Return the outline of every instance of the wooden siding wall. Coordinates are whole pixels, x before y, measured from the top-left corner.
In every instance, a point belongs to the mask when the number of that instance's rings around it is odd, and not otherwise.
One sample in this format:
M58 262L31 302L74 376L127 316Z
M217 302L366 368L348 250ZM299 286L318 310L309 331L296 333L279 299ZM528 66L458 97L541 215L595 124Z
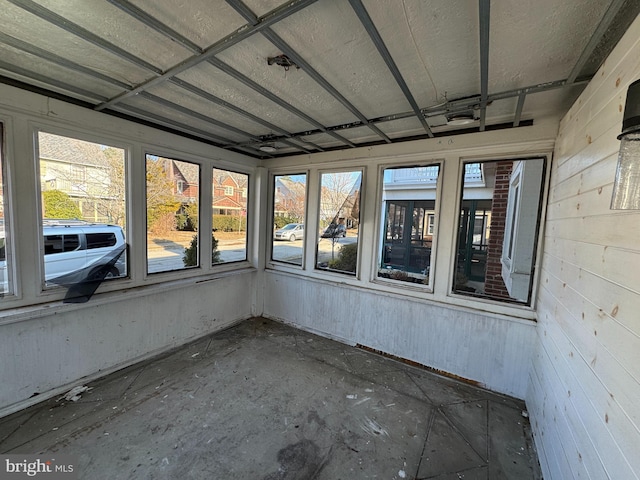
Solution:
M534 355L527 401L545 479L638 479L640 473L640 211L613 211L609 209L618 151L623 109L628 85L640 77L640 17L635 22L561 123L552 169L538 307L538 337Z

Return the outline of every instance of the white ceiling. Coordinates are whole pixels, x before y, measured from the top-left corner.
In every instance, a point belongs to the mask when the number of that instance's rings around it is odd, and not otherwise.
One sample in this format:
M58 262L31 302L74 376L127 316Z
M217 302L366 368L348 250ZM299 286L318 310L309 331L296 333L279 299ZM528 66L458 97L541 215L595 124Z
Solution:
M145 122L253 156L270 157L413 139L462 131L515 127L563 115L640 10L639 0L288 0L102 0L0 0L0 81L60 97L91 108ZM447 124L447 118L462 111L473 115L473 123L461 126ZM284 54L296 65L287 68L267 60ZM277 151L265 154L259 147L274 145Z

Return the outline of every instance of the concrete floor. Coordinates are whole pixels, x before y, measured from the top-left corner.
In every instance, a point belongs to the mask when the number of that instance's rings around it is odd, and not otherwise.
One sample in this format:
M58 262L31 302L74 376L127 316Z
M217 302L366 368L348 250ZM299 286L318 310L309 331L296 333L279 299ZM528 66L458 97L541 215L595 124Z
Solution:
M448 480L541 479L523 402L478 388L268 320L258 317L157 358L128 368L87 385L93 388L75 402L55 398L0 420L0 453L54 453L75 455L80 479L233 479L278 480L429 479Z

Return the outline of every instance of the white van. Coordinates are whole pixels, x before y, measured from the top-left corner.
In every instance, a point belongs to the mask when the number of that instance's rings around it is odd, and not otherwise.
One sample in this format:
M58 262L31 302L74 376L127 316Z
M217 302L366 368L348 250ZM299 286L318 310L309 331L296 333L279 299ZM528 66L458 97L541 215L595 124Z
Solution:
M96 224L82 221L66 220L43 220L43 227L44 263L46 286L63 285L68 286L75 283L121 277L126 275L126 264L125 255L126 245L122 228L118 226L105 224ZM3 256L0 260L0 278L2 282L2 291L7 292L6 260Z

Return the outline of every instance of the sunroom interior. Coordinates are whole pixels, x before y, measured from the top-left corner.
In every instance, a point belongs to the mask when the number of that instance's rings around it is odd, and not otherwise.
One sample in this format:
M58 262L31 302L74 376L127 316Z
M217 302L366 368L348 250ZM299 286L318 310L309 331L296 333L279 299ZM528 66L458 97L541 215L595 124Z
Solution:
M640 75L640 4L632 0L545 0L533 3L482 0L460 4L411 0L232 0L209 2L102 0L81 1L5 0L0 15L1 238L0 253L0 417L6 417L96 380L258 317L426 369L525 402L543 478L640 478L640 316L640 157L622 174L619 168L623 123L638 115L639 96L626 95ZM632 182L624 201L612 201L622 177Z

